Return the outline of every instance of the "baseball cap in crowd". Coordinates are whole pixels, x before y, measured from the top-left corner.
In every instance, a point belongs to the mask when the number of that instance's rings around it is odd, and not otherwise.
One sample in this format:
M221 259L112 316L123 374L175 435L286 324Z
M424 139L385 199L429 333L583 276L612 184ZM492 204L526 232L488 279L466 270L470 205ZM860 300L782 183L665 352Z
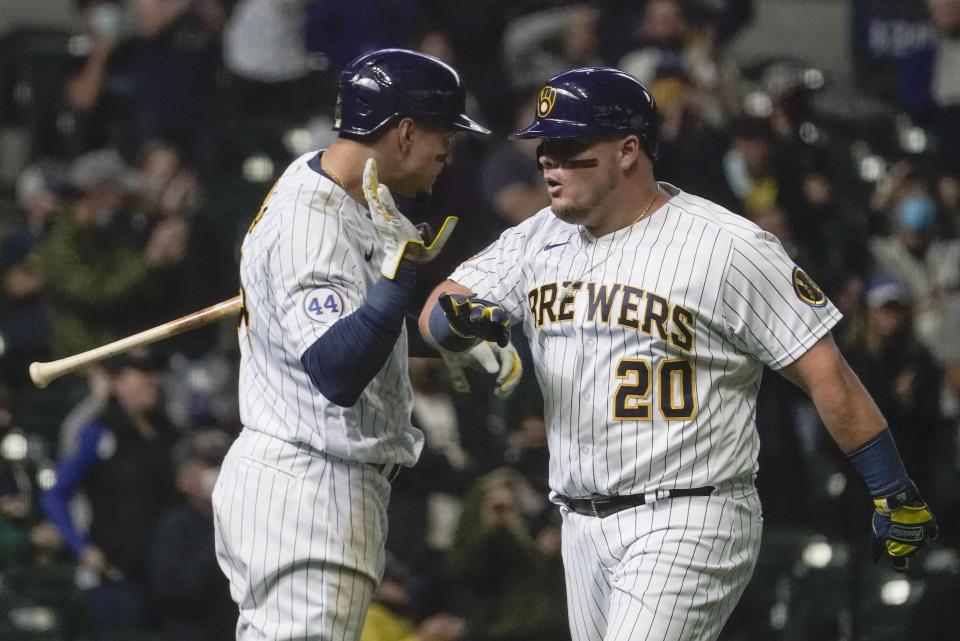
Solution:
M936 206L933 200L926 195L917 194L908 196L901 201L897 208L897 218L901 227L911 232L924 232L932 229L936 221Z
M81 192L106 184L113 184L128 193L138 189L139 181L136 171L129 167L117 151L112 149L101 149L86 153L75 159L68 169L68 183L70 187Z
M66 170L61 164L51 160L41 160L25 168L18 176L15 187L16 202L22 207L26 207L38 197L46 193L51 193L57 195L61 193L66 185Z
M866 292L865 296L868 307L872 309L878 308L890 304L897 304L904 307L909 306L912 302L912 297L910 292L906 285L900 281L889 277L881 277L873 281L869 286Z

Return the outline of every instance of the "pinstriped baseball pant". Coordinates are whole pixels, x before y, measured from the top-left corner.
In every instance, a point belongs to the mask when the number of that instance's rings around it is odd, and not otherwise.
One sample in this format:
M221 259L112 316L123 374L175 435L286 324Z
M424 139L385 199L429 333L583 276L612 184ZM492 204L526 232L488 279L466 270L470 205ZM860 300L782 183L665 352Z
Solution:
M232 597L239 607L237 641L284 640L357 641L376 583L382 578L390 484L373 466L344 461L250 430L243 431L225 458L213 496L218 563L230 582Z
M758 496L753 492L722 492L711 496L674 498L620 511L603 519L574 513L563 506L563 551L570 627L573 641L710 641L716 639L751 577L760 546L762 520Z

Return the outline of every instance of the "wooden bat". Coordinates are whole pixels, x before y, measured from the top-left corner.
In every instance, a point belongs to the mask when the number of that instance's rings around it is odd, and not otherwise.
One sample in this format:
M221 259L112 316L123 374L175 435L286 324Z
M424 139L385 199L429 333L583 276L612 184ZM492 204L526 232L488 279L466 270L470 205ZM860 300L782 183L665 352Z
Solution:
M70 372L90 364L127 351L137 347L144 346L187 331L198 328L239 312L242 306L240 295L166 323L84 352L50 362L33 362L29 367L29 374L36 387L44 388L52 381Z

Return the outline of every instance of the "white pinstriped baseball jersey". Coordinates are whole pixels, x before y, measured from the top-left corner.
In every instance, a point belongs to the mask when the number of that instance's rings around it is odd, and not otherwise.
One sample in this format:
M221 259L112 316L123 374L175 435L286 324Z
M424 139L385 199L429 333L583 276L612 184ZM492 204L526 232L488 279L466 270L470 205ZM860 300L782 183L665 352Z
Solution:
M240 415L244 426L291 443L303 443L316 450L353 462L415 464L423 445L423 433L411 425L412 393L407 368L407 335L404 327L383 369L369 383L356 404L347 408L339 407L322 396L308 378L299 358L336 321L357 309L379 276L383 245L365 209L331 180L307 164L318 152L311 152L295 160L278 180L249 229L242 246L240 272L245 311L239 327L240 363Z
M755 401L764 363L777 370L796 360L839 320L840 314L802 270L795 266L775 237L718 205L661 183L674 196L651 217L600 238L555 217L548 208L506 232L492 245L460 266L450 277L482 297L502 304L530 341L536 373L543 393L551 456L550 485L555 492L571 497L634 494L656 489L701 487L735 481L750 484L756 471Z
M407 370L407 335L403 329L386 362L352 407L343 408L325 399L313 385L300 362L301 355L336 321L357 309L380 276L382 244L364 208L318 170L316 151L295 160L278 180L249 228L242 247L241 279L244 308L239 328L241 356L239 395L243 430L225 458L213 495L217 557L239 609L236 639L244 641L304 638L357 640L376 583L382 578L390 485L380 463L414 465L422 448L423 434L411 426L412 393Z

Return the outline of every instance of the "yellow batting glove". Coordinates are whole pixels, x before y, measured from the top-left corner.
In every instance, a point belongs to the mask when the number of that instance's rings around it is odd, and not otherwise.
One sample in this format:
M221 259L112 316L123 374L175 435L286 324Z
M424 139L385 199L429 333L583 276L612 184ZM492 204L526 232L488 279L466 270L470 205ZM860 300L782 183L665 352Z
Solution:
M874 541L874 561L885 553L891 560L894 569L903 573L909 565L909 557L913 555L930 540L935 540L939 532L935 518L911 481L906 489L885 497L874 498L875 511L872 521Z
M428 244L417 227L399 211L387 186L379 183L376 160L369 158L365 165L362 182L363 192L376 230L383 239L385 256L381 268L381 274L390 280L394 279L401 261L405 258L418 263L430 262L438 255L452 234L458 219L452 216L447 217L438 232Z

